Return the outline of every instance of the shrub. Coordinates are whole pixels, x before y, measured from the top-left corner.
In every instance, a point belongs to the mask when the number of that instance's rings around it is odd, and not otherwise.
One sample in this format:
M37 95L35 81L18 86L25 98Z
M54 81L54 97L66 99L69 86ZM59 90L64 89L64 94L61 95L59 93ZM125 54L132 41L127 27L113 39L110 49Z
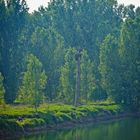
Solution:
M59 112L58 111L55 115L57 119L58 117L57 121L60 122L72 120L71 116L67 113Z
M33 127L45 125L45 121L43 119L39 118L26 118L21 121L18 121L18 124L22 126L24 128L33 128Z

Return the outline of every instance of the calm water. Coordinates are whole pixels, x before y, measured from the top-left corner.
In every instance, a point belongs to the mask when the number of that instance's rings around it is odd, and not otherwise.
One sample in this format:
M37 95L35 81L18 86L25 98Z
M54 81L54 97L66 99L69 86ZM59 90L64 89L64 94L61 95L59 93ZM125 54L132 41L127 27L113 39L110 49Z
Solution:
M94 125L82 126L77 128L64 130L60 130L51 132L41 133L43 134L34 135L22 138L17 139L20 140L140 140L140 118L128 118L130 119L126 119L112 122L99 124Z

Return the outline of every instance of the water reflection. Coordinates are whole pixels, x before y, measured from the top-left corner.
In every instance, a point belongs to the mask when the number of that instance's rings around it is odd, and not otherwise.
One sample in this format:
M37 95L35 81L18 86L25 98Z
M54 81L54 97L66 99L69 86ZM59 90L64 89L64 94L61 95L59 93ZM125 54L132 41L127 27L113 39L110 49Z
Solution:
M131 118L123 120L107 123L100 124L87 126L82 127L68 130L63 130L52 132L42 133L42 134L30 136L18 139L19 140L140 140L140 132L139 134L140 128L140 119L136 118L130 119Z

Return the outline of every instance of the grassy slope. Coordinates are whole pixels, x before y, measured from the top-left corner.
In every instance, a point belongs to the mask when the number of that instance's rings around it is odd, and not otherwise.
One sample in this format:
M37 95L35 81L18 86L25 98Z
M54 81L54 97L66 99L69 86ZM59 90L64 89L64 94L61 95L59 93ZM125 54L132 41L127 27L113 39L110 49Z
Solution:
M47 104L41 105L38 109L38 113L35 113L33 108L30 106L6 106L5 108L1 107L0 108L0 130L4 130L2 131L8 130L13 132L14 131L24 131L28 128L40 127L49 125L58 124L65 122L76 120L78 121L79 120L85 117L97 117L109 115L115 115L119 114L124 111L123 110L121 107L121 106L114 104L109 104L105 102L103 103L97 103L86 105L82 105L78 107L70 106L72 105L56 104ZM22 117L22 121L20 121L18 120L19 116Z

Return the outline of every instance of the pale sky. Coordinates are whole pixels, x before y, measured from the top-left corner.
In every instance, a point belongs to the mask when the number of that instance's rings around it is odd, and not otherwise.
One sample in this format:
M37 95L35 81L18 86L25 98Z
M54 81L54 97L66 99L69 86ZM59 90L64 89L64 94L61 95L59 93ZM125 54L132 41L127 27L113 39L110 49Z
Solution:
M33 12L33 11L38 9L38 7L42 6L46 7L47 5L50 0L27 0L25 1L27 2L29 9L30 7L29 12Z
M31 12L38 9L38 6L39 8L42 4L45 8L50 0L26 0L28 5L30 9L30 13ZM120 4L123 4L124 2L124 5L135 4L133 5L140 6L140 0L118 0L119 5Z
M136 6L140 6L140 0L117 0L119 4L120 2L120 4L124 3L124 5L127 5L132 4Z

